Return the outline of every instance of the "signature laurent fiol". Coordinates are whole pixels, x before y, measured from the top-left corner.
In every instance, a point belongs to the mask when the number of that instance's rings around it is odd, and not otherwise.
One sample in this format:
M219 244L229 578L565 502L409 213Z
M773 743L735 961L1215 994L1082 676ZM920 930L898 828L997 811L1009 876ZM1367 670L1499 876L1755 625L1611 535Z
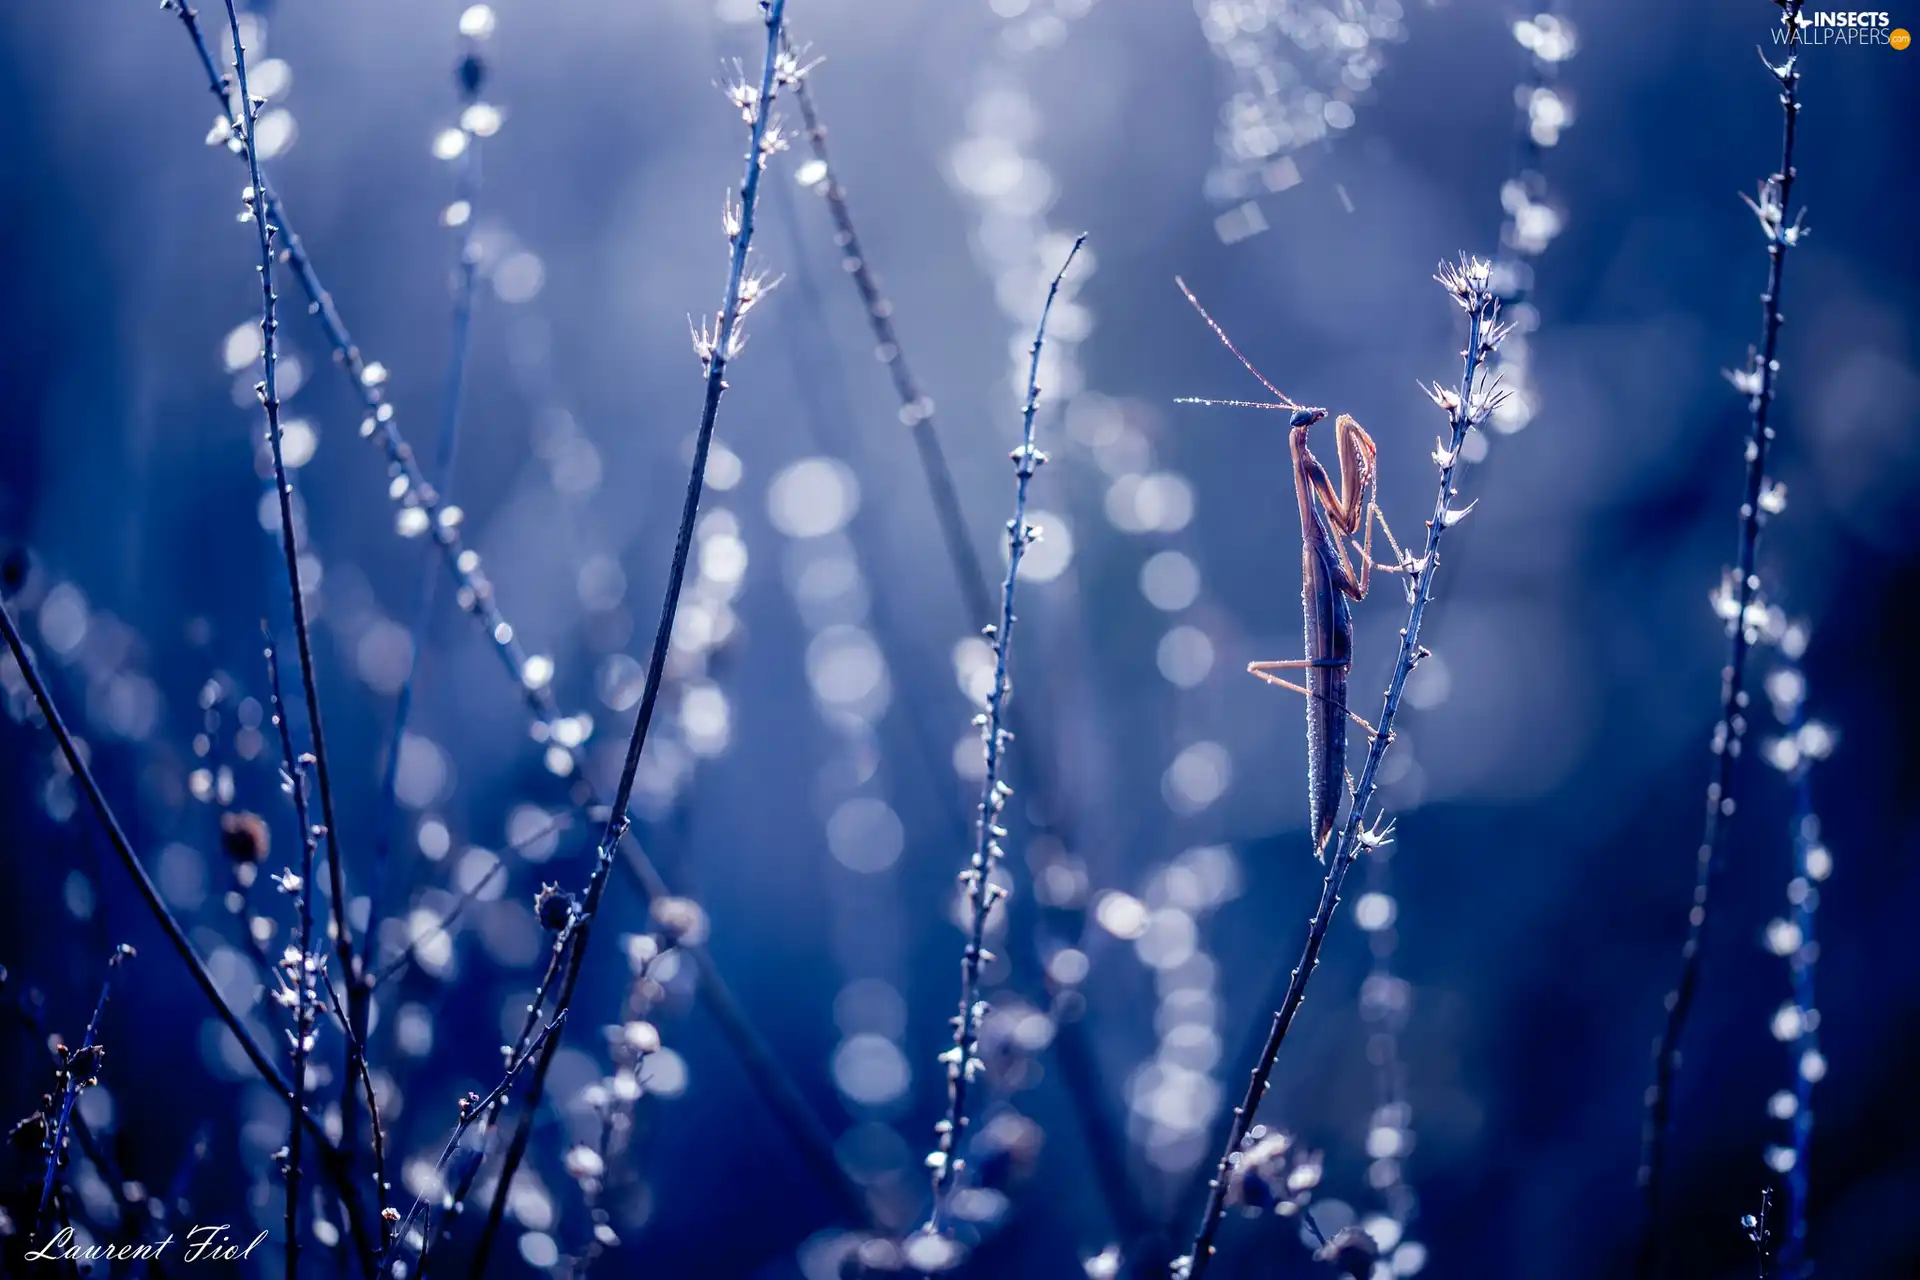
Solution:
M158 1242L83 1245L75 1242L73 1228L63 1228L44 1244L23 1255L28 1262L72 1262L166 1260L177 1242L172 1232ZM235 1262L249 1259L255 1249L266 1241L268 1233L263 1230L243 1245L234 1238L230 1224L192 1226L187 1231L178 1261L190 1264L200 1262Z

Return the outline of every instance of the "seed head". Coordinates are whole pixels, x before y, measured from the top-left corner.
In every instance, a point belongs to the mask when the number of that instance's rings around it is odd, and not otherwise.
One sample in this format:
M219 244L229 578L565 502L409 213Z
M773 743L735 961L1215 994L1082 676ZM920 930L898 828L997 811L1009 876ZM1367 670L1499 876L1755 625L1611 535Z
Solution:
M707 918L703 908L696 902L683 896L656 899L652 907L652 914L663 938L672 945L696 946L705 940L707 933Z
M551 931L558 932L566 928L573 918L575 903L573 895L553 883L543 884L534 901L536 915L541 925Z
M220 820L222 848L236 864L250 865L260 863L269 852L271 841L269 827L259 815L245 811L230 811L222 814Z
M1331 1263L1338 1271L1354 1280L1368 1280L1378 1259L1378 1248L1371 1235L1357 1227L1348 1227L1339 1232L1315 1254L1317 1260Z

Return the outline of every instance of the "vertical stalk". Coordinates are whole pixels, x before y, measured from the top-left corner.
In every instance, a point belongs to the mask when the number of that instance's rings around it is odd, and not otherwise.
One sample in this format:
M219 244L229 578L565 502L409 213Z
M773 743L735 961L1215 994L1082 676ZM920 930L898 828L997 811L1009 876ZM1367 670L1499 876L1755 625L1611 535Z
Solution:
M933 402L914 377L892 319L894 309L869 261L828 143L829 134L805 79L795 84L795 96L809 150L821 170L822 191L834 228L843 271L855 287L874 342L874 355L885 366L899 406L899 419L909 430L932 503L935 525L967 618L991 617L993 604L986 574L968 534L956 484L937 431ZM1095 1176L1115 1228L1125 1240L1145 1240L1149 1248L1162 1247L1155 1224L1126 1170L1125 1137L1106 1109L1107 1090L1083 1019L1060 1020L1051 1046L1067 1100L1096 1169ZM1045 775L1046 755L1018 706L1005 713L1013 742L1011 766L1038 800L1038 821L1030 814L1029 823L1073 845L1073 835L1062 828L1063 814L1054 799L1058 781ZM1039 939L1015 917L1009 924L1015 967L1037 974L1044 973Z
M299 1118L306 1106L306 1068L311 1047L314 1002L312 954L313 913L312 909L313 873L317 841L311 821L306 777L308 760L295 752L281 687L278 657L268 628L262 623L267 636L265 654L269 675L270 715L278 732L286 776L301 841L301 867L299 884L294 888L297 902L297 948L293 964L277 966L283 978L289 977L294 996L291 1065L292 1094L286 1177L285 1231L287 1280L297 1277L299 1246L298 1221L304 1134Z
M689 557L728 361L739 350L741 318L765 292L765 283L747 273L760 184L767 161L780 144L778 133L771 130L771 112L777 90L801 73L781 56L781 36L786 0L762 0L766 31L764 60L758 87L737 86L733 98L750 125L738 210L729 208L726 225L731 246L726 294L712 334L698 333L694 343L706 366L705 394L675 546L636 719L592 873L573 922L571 947L555 999L555 1017L568 1012L584 961L592 925L629 820L627 813L638 767L664 678L664 669ZM559 1032L546 1038L529 1082L525 1105L510 1142L474 1255L471 1276L480 1280L503 1217L513 1179L524 1157L547 1076L561 1039Z
M1696 877L1678 980L1666 999L1666 1019L1653 1048L1654 1080L1648 1091L1638 1178L1645 1206L1636 1263L1636 1277L1649 1280L1658 1266L1660 1244L1659 1213L1670 1133L1674 1082L1680 1066L1680 1044L1698 992L1704 940L1712 894L1720 875L1727 826L1735 811L1734 785L1747 719L1746 666L1757 635L1748 613L1758 597L1757 545L1767 511L1762 501L1768 449L1775 435L1769 420L1778 372L1777 352L1782 316L1780 301L1787 251L1798 243L1802 227L1787 219L1794 178L1802 0L1782 0L1787 52L1784 63L1768 66L1780 84L1784 121L1779 169L1761 186L1759 202L1750 200L1766 241L1770 269L1762 302L1762 341L1747 370L1732 376L1736 386L1748 392L1750 421L1746 439L1746 476L1739 518L1737 553L1728 606L1729 658L1723 673L1721 713L1712 738L1713 769L1706 795L1704 830L1697 854Z
M928 1230L943 1235L950 1225L947 1210L954 1180L963 1165L958 1152L968 1123L967 1098L971 1081L982 1065L976 1054L980 1021L987 1007L979 997L980 968L987 957L984 945L988 918L1005 893L991 882L991 872L1003 857L1000 842L1008 834L998 823L1012 789L1001 777L1004 749L1012 735L1005 726L1010 687L1009 669L1014 629L1017 580L1025 549L1039 538L1039 530L1025 522L1030 481L1047 456L1036 447L1034 424L1039 397L1038 374L1048 319L1065 275L1087 236L1078 236L1047 291L1032 344L1020 444L1011 454L1017 477L1014 516L1006 525L1009 557L996 623L988 628L995 654L994 680L986 713L976 719L982 733L985 766L975 828L975 846L961 880L967 891L970 914L969 940L962 957L960 995L951 1048L940 1056L948 1078L949 1102L945 1117L936 1128L937 1147L926 1160L932 1171L933 1205Z

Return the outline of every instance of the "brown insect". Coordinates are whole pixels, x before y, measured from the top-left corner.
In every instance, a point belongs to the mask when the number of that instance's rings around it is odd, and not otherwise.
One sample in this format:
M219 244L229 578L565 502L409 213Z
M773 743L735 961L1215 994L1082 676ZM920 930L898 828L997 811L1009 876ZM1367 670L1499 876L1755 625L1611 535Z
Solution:
M1346 761L1346 720L1350 718L1372 733L1376 730L1348 708L1348 676L1351 665L1353 622L1349 602L1366 598L1372 571L1401 572L1407 561L1377 504L1377 449L1372 439L1354 418L1342 413L1334 423L1340 480L1338 489L1308 446L1309 429L1327 415L1324 408L1299 404L1280 391L1242 355L1185 284L1176 277L1179 288L1225 346L1275 398L1273 402L1183 398L1178 402L1290 411L1290 447L1303 543L1302 566L1305 658L1255 661L1247 669L1262 680L1303 694L1307 700L1309 810L1316 855L1322 860L1335 824ZM1399 563L1385 565L1372 562L1371 536L1377 522ZM1283 679L1274 672L1296 668L1305 670L1305 686ZM1348 543L1359 555L1350 559Z

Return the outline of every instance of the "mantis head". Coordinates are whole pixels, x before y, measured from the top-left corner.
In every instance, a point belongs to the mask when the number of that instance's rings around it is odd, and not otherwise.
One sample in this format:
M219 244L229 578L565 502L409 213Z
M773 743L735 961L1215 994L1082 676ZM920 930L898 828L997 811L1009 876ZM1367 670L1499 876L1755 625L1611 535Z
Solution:
M1320 407L1299 406L1291 417L1290 426L1294 428L1302 428L1307 427L1325 418L1326 410Z

